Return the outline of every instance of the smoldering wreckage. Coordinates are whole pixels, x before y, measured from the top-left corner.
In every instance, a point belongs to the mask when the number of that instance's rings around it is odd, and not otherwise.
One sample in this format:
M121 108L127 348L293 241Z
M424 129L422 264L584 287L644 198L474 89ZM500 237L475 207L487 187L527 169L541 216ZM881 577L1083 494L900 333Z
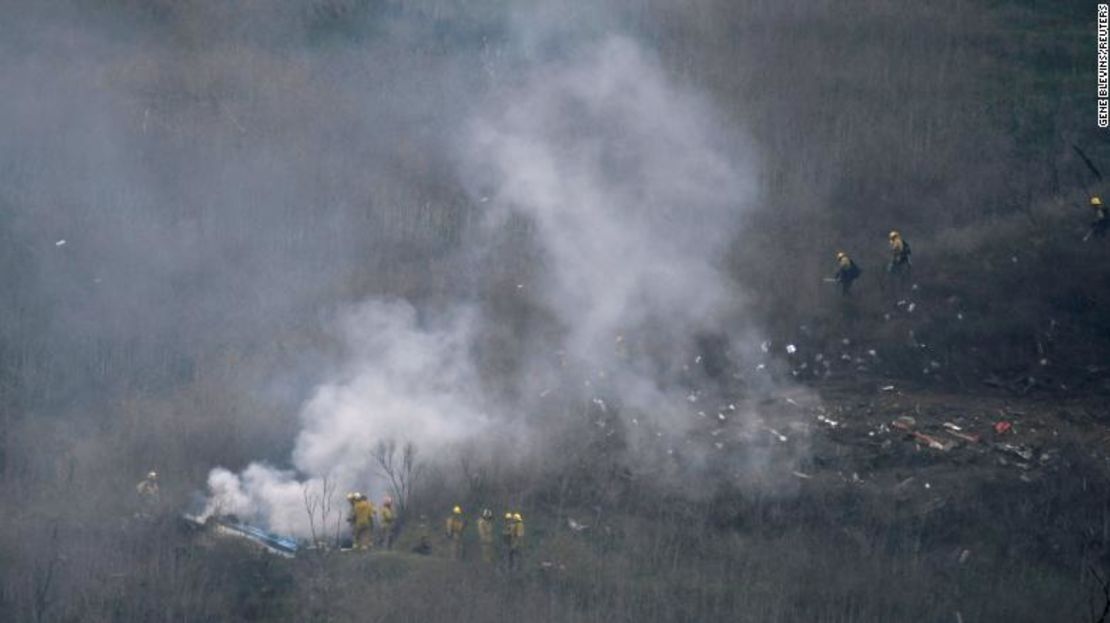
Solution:
M732 372L719 390L702 392L692 385L686 398L691 424L682 438L668 437L667 456L678 457L691 446L724 455L768 448L806 456L789 471L797 487L849 487L903 501L909 512L927 515L975 493L968 485L968 470L992 474L987 478L1041 485L1067 475L1069 458L1087 437L1090 423L1096 421L1089 402L1047 374L1006 380L992 374L979 383L998 392L970 400L964 392L947 394L928 384L944 375L944 365L907 331L922 364L919 381L892 381L883 374L884 358L876 348L845 338L833 343L834 352L821 352L808 327L802 326L797 340L787 343L764 341L759 348L765 357L748 372ZM179 514L180 523L192 534L238 540L270 554L292 558L311 550L330 549L346 552L390 551L405 523L388 494L377 509L365 493L347 493L349 529L303 539L276 533L210 506L212 502L198 496L195 511ZM406 523L414 535L410 552L460 560L470 557L489 564L502 559L509 570L518 568L524 550L524 522L520 512L506 512L500 528L491 509L483 508L471 521L457 504L446 514L443 536L433 548L429 518L423 515ZM891 232L887 284L898 298L884 319L910 326L913 319L937 313L966 317L948 302L937 305L911 300L920 288L907 282L910 249L898 232ZM748 390L751 377L772 375L776 372L821 387L822 400L800 385L760 396L754 409ZM152 471L136 487L140 509L135 518L151 521L159 496L159 475ZM584 413L606 437L614 434L615 410L602 396L594 396ZM863 273L839 251L835 281L845 296L851 296L850 284ZM588 523L567 515L561 519L571 535L606 528L600 509ZM1110 369L1091 364L1076 384L1105 385L1110 378ZM963 566L975 555L973 542L954 549L954 561ZM541 570L568 570L559 560L537 557L529 562ZM700 355L680 365L685 371L707 364ZM1100 210L1090 232L1101 237L1104 212ZM613 348L626 358L624 339L618 335ZM649 429L652 425L631 416L627 425ZM1035 398L1038 393L1052 395L1054 408ZM464 543L477 543L481 553L468 555ZM1096 454L1095 459L1110 465L1110 453ZM1102 210L1098 196L1091 198L1092 208Z

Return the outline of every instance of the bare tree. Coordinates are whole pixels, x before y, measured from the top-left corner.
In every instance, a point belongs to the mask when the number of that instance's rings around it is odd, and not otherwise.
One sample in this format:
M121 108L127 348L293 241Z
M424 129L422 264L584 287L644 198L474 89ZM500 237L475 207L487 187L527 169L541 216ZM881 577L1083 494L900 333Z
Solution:
M379 472L388 480L390 492L396 502L399 513L403 515L405 509L411 496L414 485L419 479L423 470L423 466L417 462L417 450L415 444L410 441L405 443L399 454L396 440L392 439L379 441L372 454L379 467Z
M318 488L314 488L310 482L301 487L313 545L319 550L325 550L330 549L328 532L333 514L335 518L335 530L331 540L332 544L337 543L340 526L340 513L335 513L334 503L335 483L327 477L323 477Z

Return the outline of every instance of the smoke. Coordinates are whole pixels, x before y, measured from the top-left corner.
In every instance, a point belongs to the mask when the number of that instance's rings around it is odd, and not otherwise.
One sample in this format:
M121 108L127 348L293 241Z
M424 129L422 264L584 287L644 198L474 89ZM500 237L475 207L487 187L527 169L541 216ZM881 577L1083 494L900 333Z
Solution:
M534 324L504 329L499 312L469 297L420 310L404 300L369 300L344 313L335 332L346 353L336 376L320 384L303 406L290 471L254 463L237 476L221 468L211 472L209 512L236 512L288 533L306 534L303 488L323 490L324 478L344 490L386 493L372 452L384 440L414 443L428 461L444 460L456 448L496 435L525 454L544 446L522 413L554 413L553 404L591 404L621 421L634 445L630 460L641 466L665 461L672 476L687 481L703 471L716 444L693 441L697 431L706 427L704 409L723 409L712 424L734 419L730 440L750 438L765 428L765 416L735 388L741 373L713 381L701 362L706 336L721 344L737 366L749 368L754 328L745 320L744 298L722 268L742 215L756 201L755 160L743 136L701 96L669 79L662 67L630 37L611 34L588 37L565 50L548 51L530 27L522 56L486 69L497 76L449 148L455 156L455 174L485 213L455 257L460 264L479 268L472 282L485 289L503 273L528 276L512 290L497 295L530 304ZM508 372L516 391L496 393L484 374L491 326L509 332L520 366ZM748 472L763 472L776 460L789 466L799 457L761 450L740 453L728 460ZM525 233L512 253L497 243L517 229ZM682 443L682 465L674 449Z
M569 59L559 59L533 68L523 83L496 94L497 101L474 123L463 165L482 186L496 189L491 217L496 228L512 213L531 221L544 267L541 280L532 285L533 296L565 329L562 347L571 361L600 370L614 369L619 395L626 404L640 408L656 407L669 396L663 383L673 379L673 366L692 352L694 335L725 330L724 321L741 301L720 268L740 215L754 200L753 165L722 119L715 116L703 100L671 84L660 70L631 39L611 35Z

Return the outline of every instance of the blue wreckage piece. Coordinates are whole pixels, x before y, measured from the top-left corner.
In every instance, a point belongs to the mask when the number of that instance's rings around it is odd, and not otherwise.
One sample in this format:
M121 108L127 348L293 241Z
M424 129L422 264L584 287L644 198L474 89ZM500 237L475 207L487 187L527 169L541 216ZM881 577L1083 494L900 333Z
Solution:
M185 519L199 526L211 529L219 533L246 539L272 553L291 558L295 556L302 545L295 539L264 530L258 527L239 521L235 516L212 516L202 522L198 517L186 514Z

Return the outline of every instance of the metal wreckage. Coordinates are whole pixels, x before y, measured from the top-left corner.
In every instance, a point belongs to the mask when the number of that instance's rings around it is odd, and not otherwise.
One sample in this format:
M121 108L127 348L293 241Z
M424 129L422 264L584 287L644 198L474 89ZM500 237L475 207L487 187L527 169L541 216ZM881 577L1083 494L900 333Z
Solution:
M296 539L268 531L253 525L240 521L235 515L215 515L205 518L187 513L182 515L182 519L194 530L203 531L220 536L242 539L247 541L252 545L274 554L289 558L294 558L302 546Z

